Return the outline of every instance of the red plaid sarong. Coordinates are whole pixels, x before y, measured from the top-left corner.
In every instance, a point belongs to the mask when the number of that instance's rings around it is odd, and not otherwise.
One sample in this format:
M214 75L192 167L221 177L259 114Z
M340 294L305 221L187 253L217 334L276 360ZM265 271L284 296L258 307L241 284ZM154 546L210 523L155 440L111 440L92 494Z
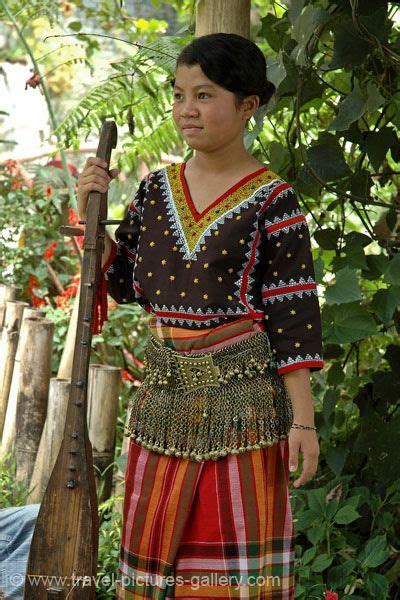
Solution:
M122 535L120 552L119 577L116 586L116 598L120 600L158 600L216 598L222 600L234 598L284 600L294 600L294 532L289 493L288 438L268 447L201 463L156 453L148 450L130 439L126 476ZM232 340L235 336L234 327L239 327L237 334L243 335L243 325L236 324L222 331ZM182 336L179 341L180 349L185 345ZM191 343L188 337L186 348Z

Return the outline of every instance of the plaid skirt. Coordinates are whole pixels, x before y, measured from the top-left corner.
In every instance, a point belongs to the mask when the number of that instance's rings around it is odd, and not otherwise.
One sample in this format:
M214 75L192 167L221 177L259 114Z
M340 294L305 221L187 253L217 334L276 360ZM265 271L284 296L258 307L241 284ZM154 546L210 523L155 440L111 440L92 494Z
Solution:
M290 600L294 599L294 531L289 492L288 444L287 437L271 446L218 459L198 462L153 452L130 440L126 471L122 534L119 563L119 578L116 583L116 598L120 600L158 600L216 598L223 600L232 598ZM260 325L246 319L200 332L157 324L155 317L150 322L151 331L175 349L190 353L211 351L224 344L232 343L260 331Z

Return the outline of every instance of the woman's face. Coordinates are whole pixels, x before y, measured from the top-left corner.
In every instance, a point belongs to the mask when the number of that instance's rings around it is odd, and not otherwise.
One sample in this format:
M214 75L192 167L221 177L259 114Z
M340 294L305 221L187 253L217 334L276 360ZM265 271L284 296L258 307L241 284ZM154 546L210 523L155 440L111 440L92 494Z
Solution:
M249 109L249 105L246 100L240 108L236 107L234 94L210 80L203 72L200 66L196 64L191 66L185 65L178 66L175 75L173 114L174 120L183 138L192 149L203 151L210 151L230 144L236 139L243 140L243 131L246 121L257 108L258 96L249 97L255 99L254 110ZM187 127L192 124L195 128L191 129Z

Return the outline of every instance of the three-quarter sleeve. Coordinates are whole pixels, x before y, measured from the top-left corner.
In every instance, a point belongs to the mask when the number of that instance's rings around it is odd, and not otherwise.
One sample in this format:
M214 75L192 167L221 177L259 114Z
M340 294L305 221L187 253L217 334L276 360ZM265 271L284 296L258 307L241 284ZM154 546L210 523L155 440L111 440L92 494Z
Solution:
M97 291L94 316L93 333L100 333L104 322L107 318L107 293L119 304L131 303L136 301L141 297L140 292L135 286L134 277L134 267L137 245L139 237L141 212L146 191L147 178L145 176L141 181L134 197L126 209L124 217L115 232L115 241L111 239L111 251L108 259L101 269L101 276Z
M275 358L279 375L300 368L308 368L312 371L321 370L324 364L323 355L321 317L311 247L310 235L305 216L301 210L294 189L284 181L269 196L260 210L259 223L261 229L262 247L261 261L262 265L262 301L265 317L266 329Z

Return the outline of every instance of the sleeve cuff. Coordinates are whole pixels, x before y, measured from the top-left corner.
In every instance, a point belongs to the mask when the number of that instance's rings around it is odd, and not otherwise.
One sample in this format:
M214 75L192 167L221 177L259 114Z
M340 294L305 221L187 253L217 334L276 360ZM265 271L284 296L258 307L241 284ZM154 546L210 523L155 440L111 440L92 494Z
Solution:
M291 364L283 365L277 369L279 375L292 371L304 368L309 368L311 372L323 369L324 361L320 359L318 360L309 360L305 359L305 360L297 362Z

